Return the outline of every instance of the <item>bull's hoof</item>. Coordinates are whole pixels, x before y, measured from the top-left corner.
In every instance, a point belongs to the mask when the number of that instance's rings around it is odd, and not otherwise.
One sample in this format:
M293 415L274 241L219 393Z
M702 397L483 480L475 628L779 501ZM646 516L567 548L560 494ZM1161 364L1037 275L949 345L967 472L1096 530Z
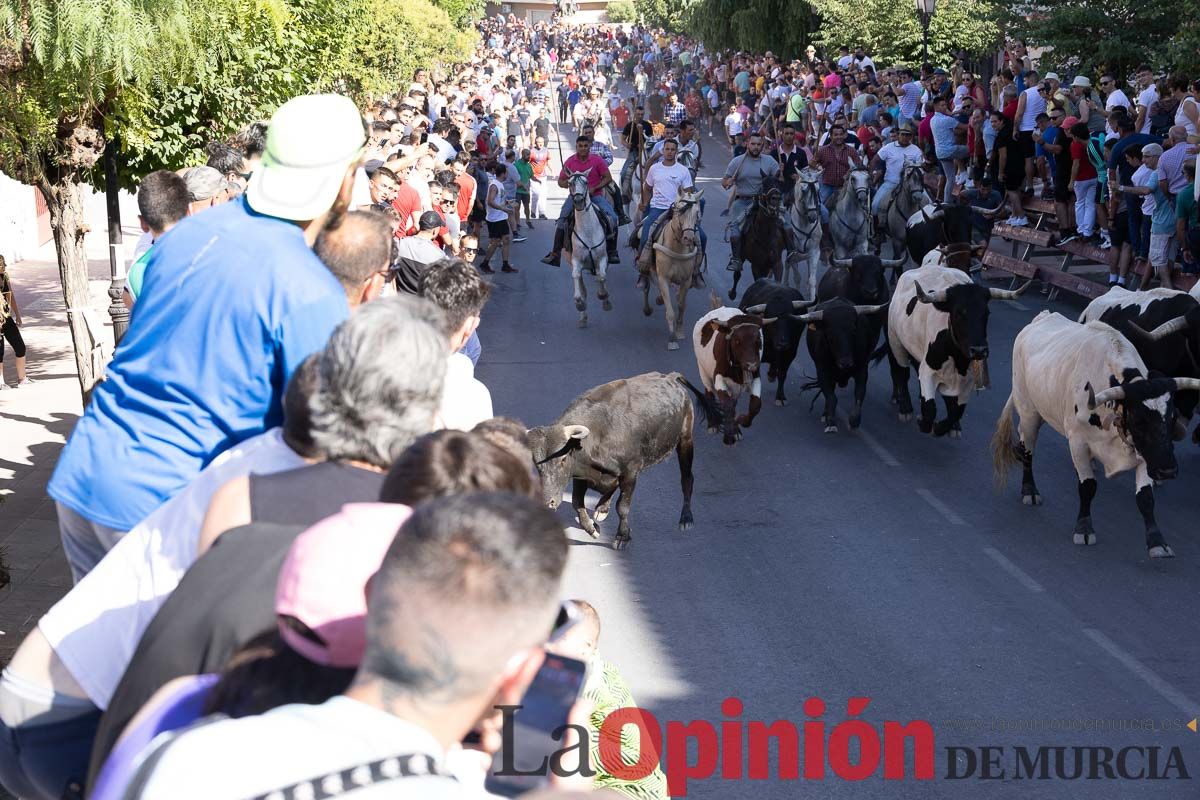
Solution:
M853 431L859 428L861 424L861 414L853 414L848 417L849 426Z
M1043 498L1036 491L1028 492L1023 489L1022 496L1022 504L1029 506L1037 506L1043 504Z
M620 551L628 548L631 540L631 536L619 534L614 538L613 545L613 549Z
M679 531L686 531L692 528L694 521L692 513L689 509L685 509L681 514L679 522Z
M1151 547L1148 550L1148 556L1153 559L1164 558L1173 558L1175 554L1170 546L1164 544Z
M574 302L577 311L583 312L586 308L586 302L581 298L576 298Z
M613 305L607 297L602 300L602 309L605 311L612 311Z
M1095 533L1089 516L1077 519L1073 533L1073 540L1074 544L1092 546L1097 544L1097 537Z
M826 424L824 428L824 433L838 433L838 428L836 424Z
M932 421L927 421L918 419L917 425L920 432L928 434L934 431L934 425Z
M745 428L751 427L752 423L752 419L747 415L739 415L735 420L738 426ZM740 429L737 433L738 439L742 435Z
M607 506L597 506L592 516L594 522L598 524L604 521L609 516L610 510Z
M948 434L950 438L955 439L962 439L962 433L961 429L957 428L952 428Z
M731 288L728 293L728 297L731 301L736 299L736 292L735 290Z
M953 427L951 422L947 420L944 420L934 423L932 432L935 437L940 437L953 434Z
M898 413L898 421L906 423L912 421L914 415L910 412L911 413Z
M719 432L719 428L714 426L707 427L707 433L711 435L711 434L715 434Z
M648 306L644 304L643 310L643 314L647 317L652 315L652 309Z
M679 350L680 346L678 342L670 339L667 343L667 347L668 351L674 351Z
M586 316L580 318L577 322L577 327L582 329L588 327L588 321Z
M779 407L783 407L787 405L787 401L786 398L777 398L775 401L775 405Z

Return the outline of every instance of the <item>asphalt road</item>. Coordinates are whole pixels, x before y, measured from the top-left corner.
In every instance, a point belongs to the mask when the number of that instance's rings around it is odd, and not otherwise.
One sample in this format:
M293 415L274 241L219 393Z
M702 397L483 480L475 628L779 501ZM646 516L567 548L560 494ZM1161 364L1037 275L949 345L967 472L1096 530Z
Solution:
M894 415L886 362L872 371L861 431L826 434L800 385L813 368L803 345L788 382L789 406L778 408L764 374L764 409L738 446L729 449L698 427L693 530L679 532L680 480L674 457L642 475L632 510L633 545L624 553L610 550L616 509L596 543L575 527L567 591L595 603L604 621L600 649L620 666L640 703L661 720L722 722L721 700L737 696L745 706L737 721L809 720L801 706L811 696L825 700L826 736L843 719L849 697L872 698L862 717L880 732L884 721L929 720L936 735L933 781L912 780L910 752L905 781L883 780L881 767L861 783L838 779L827 766L825 780L782 781L774 754L768 781L692 780L689 798L889 797L1056 798L1200 797L1200 776L1192 780L1013 780L1014 746L1160 746L1160 771L1172 746L1180 747L1188 776L1200 773L1200 735L1181 727L1200 712L1200 641L1197 618L1200 555L1195 520L1200 451L1187 441L1178 447L1182 476L1156 490L1159 523L1178 557L1152 563L1146 556L1131 472L1101 481L1093 513L1100 544L1085 549L1071 544L1077 485L1064 440L1047 427L1038 442L1036 471L1045 506L1022 506L1015 472L1003 494L993 490L988 443L1009 389L1011 341L1046 302L1035 287L1016 303L993 303L990 332L992 389L970 398L960 440L934 439ZM553 231L550 219L513 248L518 275L498 275L481 330L485 352L477 374L492 390L496 410L534 425L550 422L581 392L599 383L647 371L680 371L697 382L689 331L709 307L707 290L691 292L682 349L666 352L664 316L643 317L629 250L610 272L614 309L606 314L592 301L590 328L577 329L569 269L540 265ZM711 283L723 298L728 286L719 177L729 157L724 145L705 135L700 185L706 189ZM1005 780L946 779L950 761L961 774L967 763L952 747L1004 746ZM1066 302L1051 307L1074 317L1082 306ZM1136 773L1149 756L1132 754L1128 769ZM549 203L552 217L560 205L561 191ZM564 126L564 153L575 135ZM573 523L568 502L558 512Z

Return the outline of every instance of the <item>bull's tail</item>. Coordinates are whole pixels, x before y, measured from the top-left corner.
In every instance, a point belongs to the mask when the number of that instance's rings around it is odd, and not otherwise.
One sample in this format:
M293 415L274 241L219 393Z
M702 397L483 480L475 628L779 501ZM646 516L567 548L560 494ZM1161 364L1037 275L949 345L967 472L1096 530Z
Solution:
M710 310L715 310L723 307L723 304L720 298L715 291L710 291Z
M872 364L877 364L887 356L890 350L890 344L888 336L888 328L885 324L882 328L882 340L880 344L871 355L870 358Z
M997 490L1003 490L1007 484L1008 474L1011 468L1019 464L1013 440L1013 421L1014 403L1013 396L1011 392L997 422L996 430L991 441L993 464L994 480Z
M696 397L704 414L707 428L720 428L723 420L723 414L718 404L693 385L681 375L675 379Z

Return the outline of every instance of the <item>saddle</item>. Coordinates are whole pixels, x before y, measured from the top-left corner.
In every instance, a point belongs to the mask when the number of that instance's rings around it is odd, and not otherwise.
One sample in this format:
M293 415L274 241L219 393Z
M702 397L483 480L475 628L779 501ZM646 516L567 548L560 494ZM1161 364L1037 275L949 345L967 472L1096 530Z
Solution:
M600 221L601 226L605 233L605 237L606 241L610 241L618 234L618 230L614 228L612 222L607 215L597 208L597 215ZM573 213L566 216L566 225L565 230L567 241L570 241L574 233L575 217Z

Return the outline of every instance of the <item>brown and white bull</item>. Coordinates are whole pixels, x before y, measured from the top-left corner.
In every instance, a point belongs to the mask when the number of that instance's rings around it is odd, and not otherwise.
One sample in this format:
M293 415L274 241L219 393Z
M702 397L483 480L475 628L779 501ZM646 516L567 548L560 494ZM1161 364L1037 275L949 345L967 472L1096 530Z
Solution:
M1022 503L1038 506L1042 501L1033 478L1033 454L1040 427L1044 421L1066 438L1077 474L1079 506L1072 539L1076 545L1095 545L1096 536L1091 519L1091 504L1096 492L1093 459L1103 466L1106 478L1130 469L1135 470L1136 502L1145 524L1146 547L1151 558L1174 556L1154 518L1153 481L1173 478L1178 474L1172 439L1175 417L1172 392L1200 389L1199 379L1162 377L1149 371L1134 346L1113 327L1097 321L1080 324L1045 310L1016 336L1012 361L1012 390L999 419L991 445L997 486L1004 486L1009 468L1022 464ZM1012 442L1013 412L1017 413L1019 442Z
M740 427L749 427L761 408L761 381L759 373L763 350L763 326L774 323L775 319L745 313L737 308L720 306L714 293L712 300L716 307L697 321L693 331L693 342L699 375L709 401L715 402L721 410L724 445L734 445L741 436ZM736 401L745 391L750 393L748 414L735 417ZM716 430L710 420L709 433Z
M1014 299L1029 287L1029 283L1013 291L989 288L975 284L966 272L940 266L923 266L903 273L899 278L888 311L888 353L891 365L894 398L898 404L900 421L907 421L912 418L913 408L908 386L910 364L918 365L919 398L921 406L918 427L922 432L942 436L948 434L955 438L961 435L960 422L968 400L976 385L976 373L971 363L985 361L988 355L987 325L990 299ZM936 410L935 396L942 394L947 414L946 418L935 423Z

